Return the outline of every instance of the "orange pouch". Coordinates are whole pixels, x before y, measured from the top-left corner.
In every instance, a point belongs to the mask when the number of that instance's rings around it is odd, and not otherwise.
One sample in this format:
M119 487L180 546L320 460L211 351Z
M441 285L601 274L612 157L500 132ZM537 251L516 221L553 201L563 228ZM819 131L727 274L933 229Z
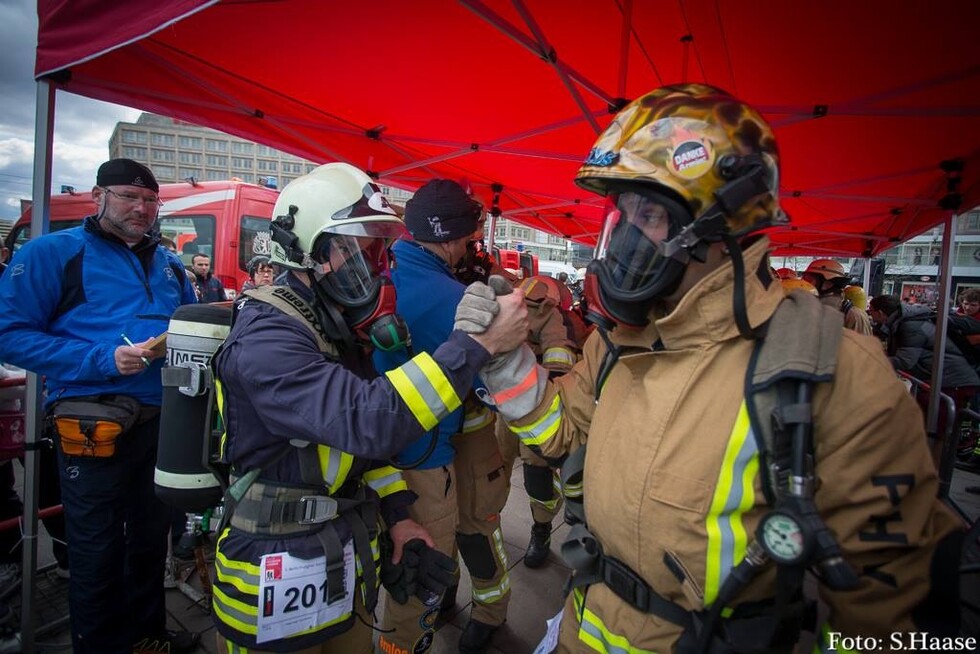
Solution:
M60 446L64 454L74 456L101 457L110 457L114 455L116 447L116 440L127 432L136 422L140 413L140 403L131 397L120 395L101 395L68 398L54 403L49 412L49 420L59 435Z

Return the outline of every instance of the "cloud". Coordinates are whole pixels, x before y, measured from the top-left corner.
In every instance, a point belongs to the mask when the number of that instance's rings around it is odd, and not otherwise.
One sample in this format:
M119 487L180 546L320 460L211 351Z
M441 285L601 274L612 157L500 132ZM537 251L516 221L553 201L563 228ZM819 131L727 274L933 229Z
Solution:
M3 63L0 67L0 219L16 218L19 214L20 198L30 198L32 191L36 85L33 79L33 72L37 27L36 6L34 0L0 0L0 41L4 47ZM58 91L55 96L55 128L52 164L52 192L58 192L61 185L71 185L85 190L93 184L98 166L108 158L108 141L117 121L135 121L140 112L134 109L97 101Z

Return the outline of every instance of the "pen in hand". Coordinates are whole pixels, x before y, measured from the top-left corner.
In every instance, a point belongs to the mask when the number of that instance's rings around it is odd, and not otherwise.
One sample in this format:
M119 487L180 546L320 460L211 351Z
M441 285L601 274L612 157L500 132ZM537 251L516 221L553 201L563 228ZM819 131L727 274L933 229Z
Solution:
M136 346L127 336L125 333L122 333L121 336L124 342L129 346L135 348ZM150 361L145 357L140 356L142 361L147 368L150 366Z

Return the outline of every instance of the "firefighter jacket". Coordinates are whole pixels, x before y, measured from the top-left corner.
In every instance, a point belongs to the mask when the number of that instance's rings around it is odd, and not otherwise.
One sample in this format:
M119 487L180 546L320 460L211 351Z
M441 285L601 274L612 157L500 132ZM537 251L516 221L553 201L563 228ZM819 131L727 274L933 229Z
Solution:
M553 282L555 289L564 288L563 284L550 280L542 281L536 276L522 282L521 287L525 293L529 324L527 343L531 348L540 363L551 372L566 373L575 362L575 345L569 336L569 331L563 319L562 311L559 307L560 297L554 298L546 285Z
M103 231L94 216L88 216L81 227L66 229L27 242L15 255L0 284L0 359L46 377L47 404L63 398L100 394L121 394L131 396L144 405L160 406L162 394L160 376L163 360L155 360L142 374L122 376L116 368L114 352L123 342L122 333L137 344L167 331L170 317L179 305L196 303L196 295L178 258L159 246L159 235L146 237L131 249L120 239Z
M562 319L562 315L557 307L541 304L534 305L528 303L529 332L527 343L545 368L555 372L567 372L575 362L574 344L568 337L568 331Z
M873 327L869 316L866 311L857 308L840 296L836 295L830 295L819 298L824 305L841 310L846 302L847 310L844 314L844 328L848 329L864 335L873 336Z
M404 365L378 378L367 355L358 351L337 359L323 355L309 327L273 306L246 298L240 302L234 325L215 361L220 388L219 395L226 431L221 454L232 466L233 476L257 468L263 469L256 483L279 489L307 489L298 448L287 449L291 440L307 441L316 447L323 482L320 494L338 498L363 497L380 505L381 517L388 526L408 517L406 506L414 500L397 470L381 462L431 428L459 407L479 366L488 361L488 353L468 336L455 332L434 354L422 353ZM234 523L219 536L216 558L217 579L213 592L215 620L221 635L245 647L276 651L293 651L311 646L349 629L354 617L349 613L301 634L258 644L260 565L263 555L285 552L305 560L323 556L324 547L318 535L260 536L235 528ZM328 522L343 544L352 539L352 526L343 514ZM287 281L293 293L310 302L313 294L290 274ZM373 531L371 547L376 562L378 555Z
M608 555L625 563L659 594L689 611L710 607L730 571L744 557L746 546L767 509L760 476L759 448L751 428L744 397L745 377L754 343L740 336L733 315L733 268L729 261L699 281L670 314L658 317L642 330L615 330L610 338L624 349L597 399L596 378L606 347L596 333L587 341L583 359L568 374L547 383L534 410L518 419L501 409L524 443L554 458L588 443L583 482L587 524ZM893 631L914 630L913 612L925 610L956 612L930 596L930 569L941 538L963 528L937 498L937 479L925 442L920 411L897 378L877 343L845 329L833 382L816 385L813 404L818 510L837 537L847 559L861 575L861 588L849 593L820 592L831 608L830 625L845 634L885 637ZM671 651L682 628L631 607L601 582L570 594L564 620L574 611L578 624L561 623L562 645L571 629L575 651ZM766 237L745 249L746 302L750 324L755 328L770 319L784 294L765 269ZM775 569L770 566L739 595L736 604L774 598Z
M448 339L453 329L456 308L465 292L465 287L455 279L448 265L440 258L413 241L399 240L391 248L398 264L392 272L391 279L396 289L397 311L409 327L414 351L432 353ZM432 454L417 467L421 469L437 468L452 462L455 453L449 439L461 430L464 410L458 409L450 414L435 427L438 439ZM401 365L409 357L405 351L383 352L379 350L373 354L377 369L383 372ZM431 443L428 435L399 453L395 460L402 464L418 461Z

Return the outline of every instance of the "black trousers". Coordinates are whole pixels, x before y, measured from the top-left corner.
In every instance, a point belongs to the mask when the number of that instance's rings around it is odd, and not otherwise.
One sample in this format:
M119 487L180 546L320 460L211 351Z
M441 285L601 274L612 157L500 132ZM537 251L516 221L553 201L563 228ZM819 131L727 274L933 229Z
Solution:
M118 439L115 455L107 458L67 456L57 447L68 540L71 544L71 578L69 584L69 605L74 653L79 654L130 654L134 643L144 637L157 637L163 634L166 623L163 581L170 513L168 508L156 498L153 480L159 425L158 416L137 426Z

